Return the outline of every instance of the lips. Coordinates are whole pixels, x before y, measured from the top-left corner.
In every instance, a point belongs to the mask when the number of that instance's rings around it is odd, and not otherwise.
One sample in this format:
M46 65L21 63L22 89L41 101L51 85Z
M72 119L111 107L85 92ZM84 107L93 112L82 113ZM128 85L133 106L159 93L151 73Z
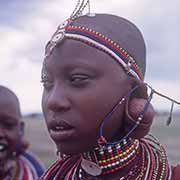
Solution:
M63 120L56 120L52 121L49 125L49 132L51 137L55 142L58 141L58 142L62 141L66 141L71 139L75 133L75 128L65 121Z
M4 152L8 147L8 144L5 142L0 142L0 152Z
M6 150L7 149L7 145L3 144L0 144L0 152L2 152Z

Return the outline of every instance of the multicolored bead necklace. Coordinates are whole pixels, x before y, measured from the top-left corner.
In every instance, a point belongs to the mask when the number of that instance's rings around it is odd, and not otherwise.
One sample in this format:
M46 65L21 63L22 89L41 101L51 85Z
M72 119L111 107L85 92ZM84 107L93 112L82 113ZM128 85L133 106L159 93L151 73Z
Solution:
M122 168L129 165L130 163L134 161L136 157L139 152L139 142L140 141L136 140L129 139L128 141L124 140L123 143L118 143L118 144L105 147L102 146L102 147L97 148L92 151L85 153L82 154L82 159L83 157L82 163L84 159L94 163L101 168L101 175L105 175L108 174L113 173L120 170Z
M107 163L104 170L103 171L104 166L101 166L102 170L102 171L101 175L110 174L112 174L120 170L120 168L123 168L123 172L124 171L128 170L125 175L120 177L119 179L122 180L170 180L171 178L171 169L168 163L164 148L155 140L151 138L146 138L139 141L135 141L133 142L138 144L138 150L136 145L134 144L136 148L135 149L137 150L136 154L132 159L134 158L135 160L132 167L127 166L131 163L131 159L126 161L130 163L123 162L123 165L121 166L116 167L116 163L112 163L108 164L107 162L110 162L109 158L106 158L106 160L102 160L97 162L97 158L95 162L92 154L91 157L91 161L98 163L102 162L102 161ZM92 176L87 174L87 172L81 167L79 170L79 174L78 176L80 180L86 179L90 176L92 177ZM111 156L111 151L108 151L108 156ZM126 158L130 157L127 154ZM110 158L111 160L116 158ZM102 151L99 151L99 155L100 153ZM106 170L109 168L111 170ZM127 148L126 153L128 150Z
M6 166L7 170L7 173L5 174L7 174L4 178L4 180L16 180L17 178L17 174L19 170L18 165L16 160L9 160L7 163L7 168Z
M61 179L74 180L78 178L80 180L88 179L99 180L105 175L110 175L121 172L119 180L171 180L171 168L168 163L167 157L163 148L157 141L151 138L145 138L140 140L129 140L118 148L120 146L118 145L109 148L107 147L102 151L102 147L97 148L93 151L86 153L81 154L83 155L72 156L62 155L60 159L55 162L47 171L40 180L52 180ZM100 172L99 168L100 166Z

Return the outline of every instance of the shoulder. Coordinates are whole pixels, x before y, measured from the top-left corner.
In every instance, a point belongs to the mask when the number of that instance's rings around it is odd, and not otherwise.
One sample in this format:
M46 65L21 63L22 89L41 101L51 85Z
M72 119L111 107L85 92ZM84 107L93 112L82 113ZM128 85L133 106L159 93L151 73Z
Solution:
M172 167L172 180L180 180L180 165L176 165L178 166Z
M19 156L21 157L19 157L21 161L24 165L25 167L26 165L26 168L30 169L33 174L35 174L35 176L39 177L43 174L45 167L41 161L40 162L39 158L32 153L30 152L24 152L24 153Z

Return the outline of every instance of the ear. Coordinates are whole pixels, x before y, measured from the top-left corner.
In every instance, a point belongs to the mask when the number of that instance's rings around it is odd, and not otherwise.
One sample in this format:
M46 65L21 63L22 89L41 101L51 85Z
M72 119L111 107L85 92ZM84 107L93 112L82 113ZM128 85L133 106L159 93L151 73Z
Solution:
M125 114L126 112L125 126L125 130L127 133L130 129L136 122L137 121L140 114L144 109L145 105L147 101L146 99L141 98L137 98L133 97L135 98L129 99L126 101ZM147 135L150 130L150 128L152 124L155 113L155 112L152 105L150 103L149 105L146 112L145 113L142 120L138 126L132 133L130 136L130 137L140 139L138 138L142 138L146 135Z
M25 139L24 134L25 124L22 120L20 123L19 134L19 138L16 149L16 154L19 155L26 150L29 146L29 142Z
M21 139L23 135L24 136L25 123L22 121L20 123L19 135Z

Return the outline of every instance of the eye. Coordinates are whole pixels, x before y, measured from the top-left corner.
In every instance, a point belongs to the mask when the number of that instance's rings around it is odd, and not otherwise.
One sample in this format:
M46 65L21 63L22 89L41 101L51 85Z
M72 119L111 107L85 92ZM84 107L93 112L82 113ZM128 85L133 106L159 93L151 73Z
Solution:
M8 124L4 124L4 128L10 130L14 129L15 127L15 125L10 124L6 123Z
M75 74L71 76L70 81L72 85L76 86L85 85L88 81L90 79L88 75L82 74Z
M43 85L44 89L49 90L53 87L53 82L46 78L45 80L45 78L41 80L41 82Z
M12 130L18 125L14 122L10 122L6 120L3 124L3 127L8 130Z
M44 89L49 90L52 88L53 84L53 82L50 77L51 77L48 72L47 69L46 64L44 61L41 73L41 82L43 85Z

